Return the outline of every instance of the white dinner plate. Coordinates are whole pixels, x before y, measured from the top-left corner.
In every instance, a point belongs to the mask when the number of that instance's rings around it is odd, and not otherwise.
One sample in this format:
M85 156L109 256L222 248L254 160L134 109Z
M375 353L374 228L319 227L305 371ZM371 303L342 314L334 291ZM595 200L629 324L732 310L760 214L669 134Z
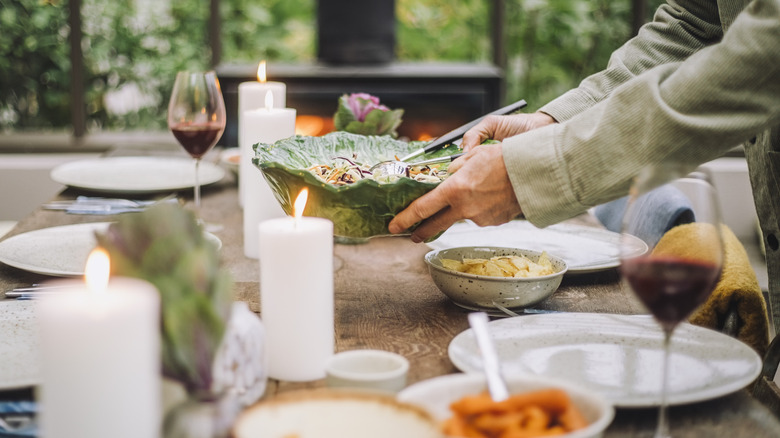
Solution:
M195 187L195 165L192 159L176 157L141 156L139 157L109 157L74 161L63 164L52 169L50 176L54 181L69 186L97 192L122 194L141 193L151 193L180 190ZM205 161L201 161L198 174L201 186L219 182L224 176L224 170L215 164Z
M481 227L469 221L459 222L453 225L438 238L427 245L435 250L464 246L490 246L513 247L547 252L565 260L568 265L567 274L581 274L595 272L620 266L619 248L620 234L605 229L564 223L554 225L541 229L524 220L515 220L501 225ZM641 239L635 238L637 255L647 252L647 246Z
M220 162L228 169L237 174L239 172L240 158L240 150L236 147L231 148L225 148L220 154Z
M35 313L35 301L26 301L6 300L0 302L0 389L14 389L37 385L41 378L40 361L38 356L40 352L37 321Z
M84 271L89 254L95 247L97 243L95 236L96 231L104 232L111 222L97 222L62 226L40 229L17 235L0 242L0 262L27 271L40 274L62 277L76 277L84 275ZM211 233L206 233L206 238L210 240L220 249L221 241Z
M634 316L578 313L563 313L524 316L492 321L489 326L505 374L528 373L571 380L600 392L615 405L621 407L647 407L660 405L661 369L663 359L662 332L652 317L645 315ZM747 386L759 375L762 364L761 359L755 351L744 343L716 331L684 323L675 330L671 343L668 402L672 405L703 401L731 393ZM480 354L472 332L468 329L454 337L449 346L449 357L457 368L465 372L481 372Z

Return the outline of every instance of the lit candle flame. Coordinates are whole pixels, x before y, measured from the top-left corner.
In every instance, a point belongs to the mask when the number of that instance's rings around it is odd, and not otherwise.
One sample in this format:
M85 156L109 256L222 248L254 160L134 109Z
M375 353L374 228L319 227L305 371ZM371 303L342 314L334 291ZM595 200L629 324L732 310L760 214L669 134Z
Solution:
M270 89L266 92L265 99L265 110L269 110L273 108L273 94Z
M264 60L259 63L257 71L257 75L258 81L262 83L266 82L266 61Z
M108 253L103 248L95 248L90 254L87 260L85 271L85 282L89 291L95 293L101 293L106 291L109 280L110 266L110 261Z
M302 216L307 202L308 194L308 188L303 188L297 197L294 203L294 207L293 211L295 222L296 227Z

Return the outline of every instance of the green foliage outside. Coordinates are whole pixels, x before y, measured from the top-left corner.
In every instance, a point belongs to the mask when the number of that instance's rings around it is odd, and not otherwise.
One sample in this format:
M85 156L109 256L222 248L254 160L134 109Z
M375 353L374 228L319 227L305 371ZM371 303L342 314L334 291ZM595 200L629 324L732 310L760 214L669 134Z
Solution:
M604 68L612 52L630 38L631 1L595 0L582 1L560 0L522 0L507 2L505 41L509 55L507 61L507 95L510 100L524 98L529 102L529 111L538 108L567 90L576 86L583 78Z
M222 20L222 58L227 62L243 62L256 63L262 59L288 62L301 61L313 61L316 56L316 0L222 0L220 8Z
M167 103L176 70L208 68L211 56L208 46L208 2L200 0L83 0L82 9L84 62L86 67L88 129L92 132L103 130L165 130ZM630 0L506 0L505 41L508 56L506 102L526 98L532 111L607 64L609 54L629 37ZM68 8L67 0L0 0L0 131L67 129L70 123L70 80ZM221 0L223 62L312 61L316 58L316 0ZM396 0L397 38L396 51L398 61L432 61L491 62L490 23L492 0ZM660 0L652 0L651 11Z
M84 59L87 73L87 115L89 122L88 130L95 131L102 129L165 129L167 106L176 71L189 69L200 70L207 67L210 55L207 45L207 25L208 3L196 0L173 0L168 3L151 0L84 0L82 7Z
M491 0L396 0L397 37L396 54L400 61L456 61L491 62L490 31L489 27Z
M55 1L45 2L38 0L0 0L0 129L11 127L57 128L67 126L70 121L69 104L70 68L68 39L67 8Z

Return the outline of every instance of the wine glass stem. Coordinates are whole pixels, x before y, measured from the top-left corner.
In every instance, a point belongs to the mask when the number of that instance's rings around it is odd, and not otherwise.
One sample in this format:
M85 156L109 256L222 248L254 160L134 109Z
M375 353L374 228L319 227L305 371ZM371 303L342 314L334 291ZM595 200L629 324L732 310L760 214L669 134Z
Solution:
M655 438L670 438L668 419L667 416L667 409L668 405L667 398L669 374L670 352L670 343L673 329L665 328L663 329L664 335L662 373L660 409L659 409L657 426L655 434Z
M201 202L200 197L199 169L200 161L200 157L195 160L195 170L194 193L194 201L196 213L196 216L200 217L200 206Z

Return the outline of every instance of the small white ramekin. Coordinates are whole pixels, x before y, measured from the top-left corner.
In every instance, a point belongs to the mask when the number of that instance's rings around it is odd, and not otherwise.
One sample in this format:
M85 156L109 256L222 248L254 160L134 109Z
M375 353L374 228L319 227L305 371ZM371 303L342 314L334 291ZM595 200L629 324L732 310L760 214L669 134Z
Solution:
M338 388L356 388L374 390L392 393L396 393L406 386L406 379L409 368L409 361L399 354L380 350L351 350L335 354L326 365L326 383L329 387Z

